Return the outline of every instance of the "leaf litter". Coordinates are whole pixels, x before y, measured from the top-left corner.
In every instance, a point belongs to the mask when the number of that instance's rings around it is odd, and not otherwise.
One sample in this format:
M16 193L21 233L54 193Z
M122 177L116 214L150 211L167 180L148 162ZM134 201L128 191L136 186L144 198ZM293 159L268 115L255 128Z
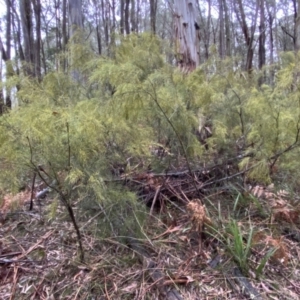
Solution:
M23 192L18 195L5 195L1 210L0 245L0 299L11 299L175 299L300 299L300 285L299 206L292 201L288 192L281 190L275 192L274 187L256 186L245 191L246 197L255 197L264 213L260 215L258 205L251 205L240 214L238 225L244 240L248 236L250 223L254 230L251 245L251 252L248 258L249 274L242 274L237 264L228 251L226 242L233 238L226 232L226 225L232 217L233 200L225 193L213 193L200 199L183 196L188 193L187 183L179 184L178 180L160 180L151 176L147 186L147 177L135 179L144 191L143 197L150 202L150 193L160 204L159 209L151 208L149 219L144 226L144 230L146 238L137 242L125 242L115 235L104 238L97 235L97 218L78 218L82 233L86 258L84 263L80 263L77 253L76 236L72 227L66 217L63 209L58 208L56 217L50 222L47 218L47 211L51 205L53 194L35 203L35 210L28 211L29 192ZM255 272L264 258L271 250L273 255L267 260L258 277ZM170 199L171 194L176 196L179 201L162 203L161 199ZM156 190L159 185L159 196Z

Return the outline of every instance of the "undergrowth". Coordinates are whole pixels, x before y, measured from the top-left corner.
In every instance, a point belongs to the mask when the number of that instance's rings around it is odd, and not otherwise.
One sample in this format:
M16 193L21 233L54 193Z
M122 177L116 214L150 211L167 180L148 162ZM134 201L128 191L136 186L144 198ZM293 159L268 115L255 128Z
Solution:
M247 276L254 270L258 279L272 256L276 261L287 260L287 252L283 242L269 228L273 222L284 219L291 224L298 222L299 210L292 208L277 195L269 209L258 200L262 196L252 192L253 185L267 187L273 182L280 186L289 186L291 193L297 194L299 171L300 100L298 79L299 54L284 53L278 66L274 84L258 84L261 73L254 71L250 76L235 68L234 61L213 57L206 63L190 74L184 74L166 63L162 54L163 44L155 37L148 35L132 35L123 39L115 50L115 58L95 57L84 46L75 48L87 58L73 67L81 74L82 82L74 81L69 74L58 72L49 73L40 81L25 77L11 78L12 82L18 84L18 107L0 117L0 186L3 194L10 199L22 189L32 198L30 188L36 183L52 190L53 196L58 198L49 207L46 221L54 224L62 204L75 229L80 252L88 245L85 227L97 215L97 225L93 232L99 240L114 237L114 243L121 247L127 244L129 237L151 241L144 227L149 217L141 194L147 191L154 200L168 181L158 180L148 174L189 169L190 178L196 168L223 165L227 171L221 175L201 172L209 177L202 201L215 213L211 236L219 241L232 259ZM224 222L224 213L217 204L204 199L209 188L214 193L227 184L231 195L239 195L229 204L231 211ZM258 263L251 261L254 249L263 239L269 250L260 252ZM255 220L249 213L254 209L266 224L262 233L254 224ZM112 293L113 285L102 281L99 288L104 294ZM194 177L192 186L196 190L202 188ZM187 197L177 192L176 198L187 202ZM159 204L163 211L163 201L175 201L167 196ZM141 181L142 174L144 179L142 187L133 184ZM0 205L5 215L6 200ZM127 176L132 180L128 185ZM84 261L89 258L89 251Z

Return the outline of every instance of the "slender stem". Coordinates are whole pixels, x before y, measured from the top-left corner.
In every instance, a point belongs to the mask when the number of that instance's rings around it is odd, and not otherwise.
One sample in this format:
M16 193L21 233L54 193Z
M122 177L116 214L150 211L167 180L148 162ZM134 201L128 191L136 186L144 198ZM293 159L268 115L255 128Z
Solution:
M70 171L71 165L71 148L70 144L69 131L69 124L68 122L66 123L67 131L68 147L68 171Z
M30 205L29 210L30 212L33 208L33 202L34 194L34 190L36 175L37 175L36 171L34 171L32 183L31 188L31 192Z
M153 100L159 109L162 113L174 132L180 145L183 152L183 154L186 160L188 170L190 175L193 180L192 180L195 190L196 190L200 201L202 202L201 199L201 195L194 178L192 170L190 165L188 156L186 152L186 150L182 141L175 127L165 112L162 108L158 101L156 91L151 81L149 80L150 83L152 87L154 94L154 95L149 92L145 91Z
M61 201L66 208L70 217L72 223L76 232L79 249L79 257L81 262L84 262L84 252L82 243L82 239L79 227L76 221L75 215L72 207L68 200L68 195L65 195L60 184L59 183L59 179L56 173L52 168L57 184L57 188L52 184L49 183L46 179L43 174L44 174L49 178L51 177L45 172L43 168L36 165L33 160L33 151L31 143L29 137L27 137L28 143L29 143L30 155L30 162L33 167L34 171L46 185L46 186L51 188L56 192L59 194ZM49 161L49 165L51 166L51 164Z

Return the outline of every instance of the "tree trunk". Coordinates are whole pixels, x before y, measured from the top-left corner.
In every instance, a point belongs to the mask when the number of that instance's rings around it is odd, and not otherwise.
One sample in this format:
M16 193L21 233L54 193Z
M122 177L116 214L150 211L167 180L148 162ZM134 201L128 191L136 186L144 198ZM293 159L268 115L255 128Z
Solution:
M135 0L131 0L131 18L130 16L131 20L131 31L133 32L137 32L136 21L136 13L137 13L136 9Z
M14 48L16 51L17 56L20 58L21 62L24 61L25 61L25 57L22 45L21 38L21 23L18 15L13 5L12 5L11 9L13 10L12 19L12 25L14 45ZM20 73L19 64L16 64L15 66L16 70L16 74L19 75Z
M14 73L11 58L11 38L12 14L11 9L12 5L12 1L8 0L6 2L6 9L7 7L6 16L6 53L5 57L2 55L3 60L5 60L6 68L6 75L7 79L12 76L13 76ZM6 93L5 102L5 106L8 108L12 108L11 94L11 90L7 88ZM3 93L1 94L2 98L3 98ZM3 112L3 109L1 109L1 112Z
M266 1L266 7L268 15L269 39L270 62L271 66L274 64L274 37L273 30L275 16L276 6L275 0L271 5L267 2L269 1ZM271 82L273 82L273 77L272 75ZM271 10L271 6L272 4L272 8Z
M231 57L231 41L230 24L230 18L228 10L228 6L226 2L226 0L222 0L223 2L225 17L225 26L226 44L226 56Z
M2 115L4 113L5 109L5 105L3 89L1 87L0 92L0 115ZM4 61L3 57L3 53L5 56L5 51L2 44L1 37L0 39L0 46L2 46L1 53L0 70L0 79L2 82L2 72L3 74L2 67L2 58Z
M221 58L224 58L225 56L225 43L224 38L225 40L224 25L224 13L223 0L219 0L219 24L220 22L219 28L220 26L219 33L219 54Z
M246 63L245 66L246 71L251 72L253 67L253 61L254 51L253 44L257 18L258 12L258 7L259 7L257 3L259 1L256 1L256 6L254 18L252 20L251 28L248 27L247 22L247 21L244 9L242 2L242 0L235 0L234 11L235 9L236 16L239 22L242 29L247 49Z
M114 0L112 0L111 8L112 16L112 23L110 25L110 42L109 49L108 53L111 53L111 58L114 54L115 39L116 25L116 1Z
M35 17L36 25L36 39L34 53L35 51L35 60L34 64L35 68L35 74L40 80L41 78L41 5L40 0L32 0L33 4Z
M300 0L297 0L297 9L295 13L295 50L297 53L300 49Z
M62 14L63 18L62 23L62 32L63 46L64 51L65 49L68 41L67 24L67 0L63 0L62 9Z
M47 70L48 72L47 68L46 57L44 47L45 49L45 44L42 40L41 47L41 51L42 63L44 71L44 74L47 74Z
M56 37L56 48L60 51L62 50L61 35L60 29L61 27L60 7L60 0L54 0L55 14L56 18L55 19L56 31L55 29ZM32 0L34 4L34 2L37 0Z
M70 32L70 36L73 37L76 31L76 30L81 29L83 28L82 17L82 1L80 0L69 0L69 16Z
M73 39L72 43L78 44L83 43L81 29L82 31L83 26L82 17L82 4L81 0L69 0L69 17L70 35ZM81 80L81 76L80 72L76 69L72 69L72 77L75 81L80 82ZM72 63L78 59L76 57L77 53L73 50L75 49L72 49L71 58Z
M97 44L97 51L100 56L102 53L102 49L101 34L101 30L100 13L100 4L97 0L93 0L93 9L95 13L94 16L95 28Z
M140 0L135 0L137 1L136 8L136 21L135 19L136 33L140 32L139 31L139 23L140 7Z
M6 0L6 10L7 8L6 15L6 51L7 59L10 59L11 57L11 24L12 26L11 17L11 8L12 4L10 0Z
M126 35L129 35L130 34L129 15L130 17L129 10L130 0L125 0L124 15L124 19L125 29Z
M154 34L156 34L156 22L157 6L157 0L150 0L150 22L151 32Z
M266 57L265 42L266 38L265 29L266 31L265 22L265 17L264 0L260 0L260 16L259 35L259 69L262 69L266 62Z
M34 69L34 46L33 29L32 14L31 1L29 0L20 0L20 12L22 28L23 36L24 51L25 63L25 67L24 69L26 74L31 76L35 76Z
M101 8L102 12L101 13L102 17L102 21L104 33L104 38L105 44L107 51L109 48L109 36L107 20L106 15L107 15L106 8L106 2L105 4L103 0L101 0Z
M120 31L121 35L124 35L124 26L125 28L124 23L124 1L126 0L121 0L120 3Z
M208 11L206 19L203 16L200 8L200 4L198 3L200 19L201 24L200 22L201 29L203 33L204 51L204 58L206 61L209 57L210 40L211 30L211 0L208 0L207 3L208 7L207 9Z
M185 72L189 72L195 69L199 64L200 57L199 56L199 45L200 39L199 26L196 20L195 12L196 6L195 0L175 0L174 16L175 34L176 39L178 44L177 54L178 58L178 64L181 69Z

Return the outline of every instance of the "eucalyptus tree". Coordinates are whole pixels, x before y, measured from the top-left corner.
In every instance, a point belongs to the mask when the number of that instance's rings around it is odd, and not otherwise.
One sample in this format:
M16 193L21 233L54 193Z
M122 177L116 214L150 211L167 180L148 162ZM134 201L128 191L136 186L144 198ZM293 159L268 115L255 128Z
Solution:
M196 1L192 0L174 0L174 15L175 37L177 41L178 46L177 53L177 61L180 68L187 72L191 71L198 67L200 62L200 47L199 49L200 35L199 30L200 28L197 22L196 13Z
M33 13L32 9L31 0L19 0L19 6L20 14L22 29L23 42L24 50L24 60L25 58L24 66L24 70L27 75L34 76L35 74L34 66L35 60L36 51L35 50L35 45L33 29Z
M225 54L225 29L224 12L224 2L223 0L219 0L219 54L221 58L224 58Z
M237 20L242 30L245 42L246 50L246 56L245 69L249 72L251 72L253 67L254 48L255 44L255 40L254 40L256 29L258 17L259 8L258 1L251 2L247 1L247 7L246 5L246 1L240 0L234 0L234 9ZM250 10L246 16L246 9Z
M259 69L262 69L263 67L266 63L266 50L265 46L266 38L266 34L265 15L265 0L259 0L259 14L260 18L259 29L259 48L258 52L259 56Z
M41 39L42 41L41 32L41 1L39 0L32 0L33 9L34 13L35 21L35 32L34 51L34 69L35 67L34 73L39 79L41 76Z
M295 50L298 52L300 49L300 0L295 0L293 1L296 8L295 9Z
M68 8L69 14L70 34L72 37L76 31L76 30L84 28L83 27L83 22L82 5L82 1L80 0L69 0L69 4Z
M212 35L212 5L211 0L207 0L207 1L206 5L203 5L203 2L198 0L198 6L199 16L200 18L198 23L200 27L201 41L203 45L204 51L204 58L206 61L209 57L209 49L211 45Z
M150 0L150 16L151 28L151 32L154 34L156 34L156 20L157 10L158 0Z
M296 0L282 0L277 2L277 9L280 13L280 17L278 17L278 21L277 36L277 47L278 51L294 51L296 43L295 34L295 25L297 18L296 19L297 13L297 4Z
M68 7L69 17L69 22L70 38L72 38L72 43L75 45L79 45L84 42L83 37L83 23L82 4L82 0L70 0L69 3ZM77 67L72 67L72 76L75 81L80 82L81 78L81 74L80 73L76 68ZM75 47L72 47L71 56L71 63L73 66L76 64L78 57L79 53L76 53Z
M269 62L272 66L274 64L275 58L274 50L275 46L275 30L274 30L276 18L276 1L274 0L269 0L265 2L266 8L267 20L268 28L267 26L268 32L268 46L267 46L269 53Z
M0 36L0 47L2 60L5 62L6 72L6 76L8 77L12 75L13 75L13 71L11 61L11 31L12 17L11 7L12 5L11 0L7 0L6 3L6 13L5 17L6 25L6 49L1 38ZM11 108L12 102L11 104L10 91L6 92L6 97L4 97L4 94L2 89L1 88L0 99L0 114L4 113L5 107ZM1 68L1 74L2 72L2 66ZM2 78L2 73L1 75L1 80Z

